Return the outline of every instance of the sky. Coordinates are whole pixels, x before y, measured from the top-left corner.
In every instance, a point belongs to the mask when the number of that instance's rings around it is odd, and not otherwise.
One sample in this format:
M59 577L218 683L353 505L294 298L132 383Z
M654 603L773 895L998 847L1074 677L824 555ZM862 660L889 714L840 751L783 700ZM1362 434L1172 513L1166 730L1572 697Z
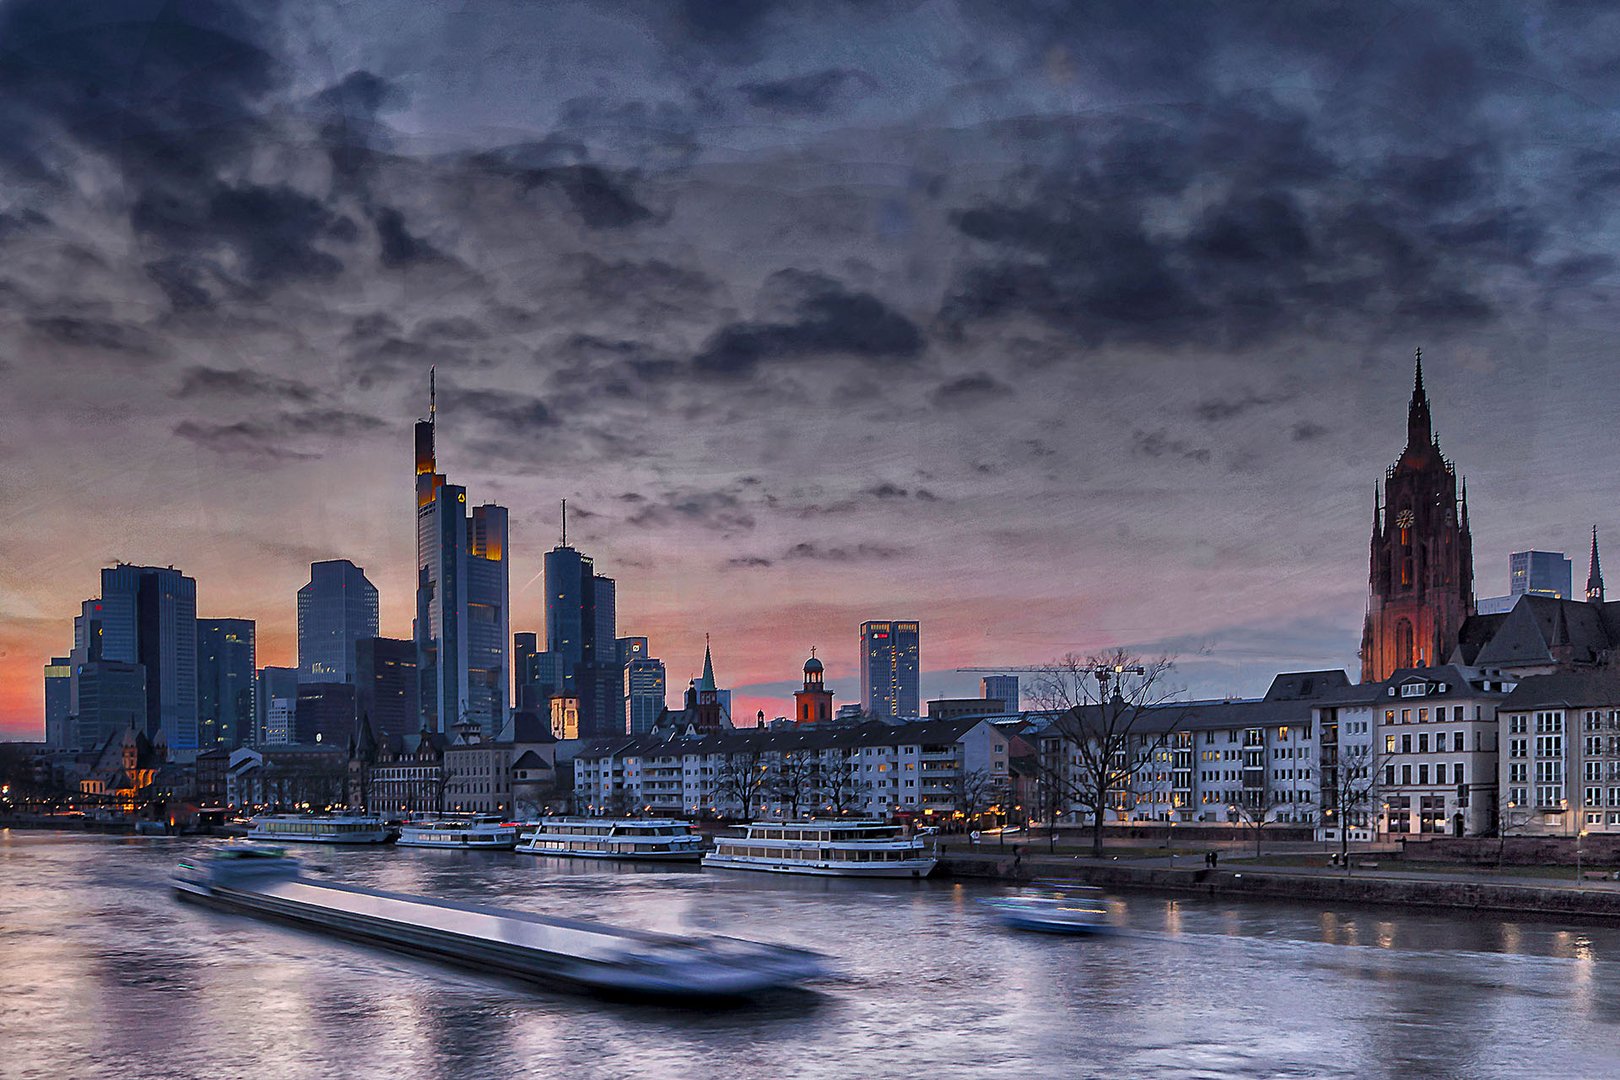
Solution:
M1589 528L1620 537L1613 495L1620 13L1602 4L847 2L320 3L0 0L0 736L39 736L44 662L71 645L71 617L113 560L179 567L197 579L199 615L257 619L260 663L293 663L295 595L314 559L352 558L381 589L383 633L407 638L414 606L411 423L427 409L428 366L438 365L439 466L476 501L510 507L514 630L542 630L540 568L566 497L572 542L619 582L620 633L649 635L676 691L700 670L705 633L740 715L781 713L812 645L842 703L857 698L857 624L868 617L921 620L925 696L975 694L974 666L1028 665L1117 646L1175 654L1189 695L1257 694L1278 670L1356 666L1374 489L1402 447L1413 350L1421 345L1440 443L1468 483L1479 596L1505 593L1511 549L1568 550L1583 582Z

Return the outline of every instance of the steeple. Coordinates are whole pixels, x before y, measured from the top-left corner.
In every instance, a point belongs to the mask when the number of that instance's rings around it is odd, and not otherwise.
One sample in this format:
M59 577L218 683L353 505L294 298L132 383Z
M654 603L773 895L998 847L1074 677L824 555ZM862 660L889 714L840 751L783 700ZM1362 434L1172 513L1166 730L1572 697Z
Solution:
M1408 449L1420 449L1434 445L1429 404L1424 386L1421 362L1421 349L1416 349L1414 387L1409 407L1408 436Z
M699 692L717 692L717 686L713 669L712 656L709 643L708 635L706 634L705 658L703 672L698 685Z
M1592 537L1588 580L1586 586L1586 599L1593 603L1604 603L1604 588L1600 565L1596 525L1592 530Z
M1382 520L1380 498L1380 494L1375 484L1375 489L1374 512L1372 522L1372 537L1375 542L1381 539L1382 535Z

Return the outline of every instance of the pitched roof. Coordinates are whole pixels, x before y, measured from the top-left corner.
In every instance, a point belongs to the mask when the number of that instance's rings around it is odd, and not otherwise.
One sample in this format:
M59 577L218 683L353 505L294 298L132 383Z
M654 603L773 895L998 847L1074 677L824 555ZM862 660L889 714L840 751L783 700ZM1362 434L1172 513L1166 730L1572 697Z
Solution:
M533 750L527 750L511 763L511 768L538 769L538 768L551 769L554 767Z
M1474 657L1472 663L1484 667L1505 667L1555 663L1559 660L1551 650L1556 646L1569 649L1569 659L1576 663L1595 663L1614 646L1620 613L1620 604L1599 604L1526 594L1520 598L1511 611L1504 616Z
M1620 706L1620 673L1606 670L1566 672L1534 676L1524 679L1499 707L1499 712L1523 711L1550 706L1580 707L1585 706Z

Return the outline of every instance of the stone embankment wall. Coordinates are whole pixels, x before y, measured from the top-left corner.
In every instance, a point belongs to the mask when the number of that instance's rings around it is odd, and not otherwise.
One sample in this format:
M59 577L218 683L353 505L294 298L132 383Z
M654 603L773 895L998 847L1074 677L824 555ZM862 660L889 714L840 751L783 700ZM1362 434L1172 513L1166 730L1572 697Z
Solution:
M1402 846L1402 858L1416 861L1452 862L1480 866L1508 865L1517 866L1573 865L1579 847L1585 865L1594 868L1620 868L1620 834L1589 833L1585 838L1569 836L1486 838L1411 837Z
M1043 878L1059 878L1107 888L1141 889L1222 897L1246 897L1328 903L1349 903L1478 910L1533 915L1620 918L1620 890L1596 885L1585 889L1477 881L1403 878L1365 870L1348 874L1290 874L1285 872L1233 869L1145 867L1127 862L1089 863L1038 857L1005 858L953 854L943 861L940 873L948 876L993 879L1012 882Z

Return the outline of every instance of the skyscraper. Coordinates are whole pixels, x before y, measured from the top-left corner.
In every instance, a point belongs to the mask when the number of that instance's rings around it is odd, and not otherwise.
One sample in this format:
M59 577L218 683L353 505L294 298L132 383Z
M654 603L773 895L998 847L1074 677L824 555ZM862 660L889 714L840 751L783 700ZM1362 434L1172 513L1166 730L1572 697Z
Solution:
M447 483L445 475L435 470L436 400L430 376L430 406L428 418L415 424L415 448L418 591L414 636L417 648L422 720L431 730L448 734L464 716L478 723L489 738L504 725L509 709L510 662L509 571L507 560L507 511L494 503L477 506L468 514L465 488Z
M74 739L79 750L98 749L111 737L132 727L139 731L146 723L148 703L145 666L137 663L99 659L91 659L74 665Z
M624 732L628 734L643 734L651 730L666 705L667 673L663 662L651 656L647 637L625 637L618 639L618 654L623 670Z
M147 707L143 730L151 738L161 731L170 750L184 754L198 748L196 582L176 569L119 564L101 571L101 597L87 603L76 628L76 644L82 627L98 623L101 659L144 666Z
M862 706L873 715L915 719L920 713L920 626L915 620L907 621L867 621L860 626Z
M1510 595L1514 597L1527 594L1572 599L1572 561L1561 552L1531 550L1510 553Z
M349 683L314 683L301 681L298 686L294 712L292 741L301 745L317 745L346 746L354 733L356 720L356 687Z
M993 675L984 677L981 681L981 697L988 700L1001 700L1006 710L1016 712L1020 707L1020 680L1018 675Z
M373 735L413 735L419 731L418 712L420 696L417 675L417 653L414 641L375 637L356 641L356 666L354 682L356 693L355 718L368 717Z
M546 653L537 658L536 686L555 682L550 693L579 698L579 728L586 738L624 732L623 668L619 661L616 631L616 584L613 579L595 573L593 560L567 544L565 504L562 542L545 555L545 594Z
M292 716L296 700L299 674L297 668L266 666L258 670L255 695L256 722L252 741L256 743L285 743L291 740Z
M256 629L254 621L242 619L198 620L198 689L199 747L205 749L220 746L233 749L254 738L256 713Z
M55 657L44 668L45 743L55 749L76 748L71 730L72 702L72 657Z
M379 634L379 599L377 590L360 568L348 560L329 560L311 564L310 582L300 588L297 595L298 661L300 680L314 682L352 682L355 643L362 638L375 637Z
M1419 352L1409 407L1407 444L1397 462L1386 471L1381 509L1376 496L1371 539L1370 592L1361 651L1363 683L1382 681L1397 669L1444 664L1456 646L1463 621L1474 613L1471 535L1465 483L1460 498L1454 466L1441 452L1433 433Z

